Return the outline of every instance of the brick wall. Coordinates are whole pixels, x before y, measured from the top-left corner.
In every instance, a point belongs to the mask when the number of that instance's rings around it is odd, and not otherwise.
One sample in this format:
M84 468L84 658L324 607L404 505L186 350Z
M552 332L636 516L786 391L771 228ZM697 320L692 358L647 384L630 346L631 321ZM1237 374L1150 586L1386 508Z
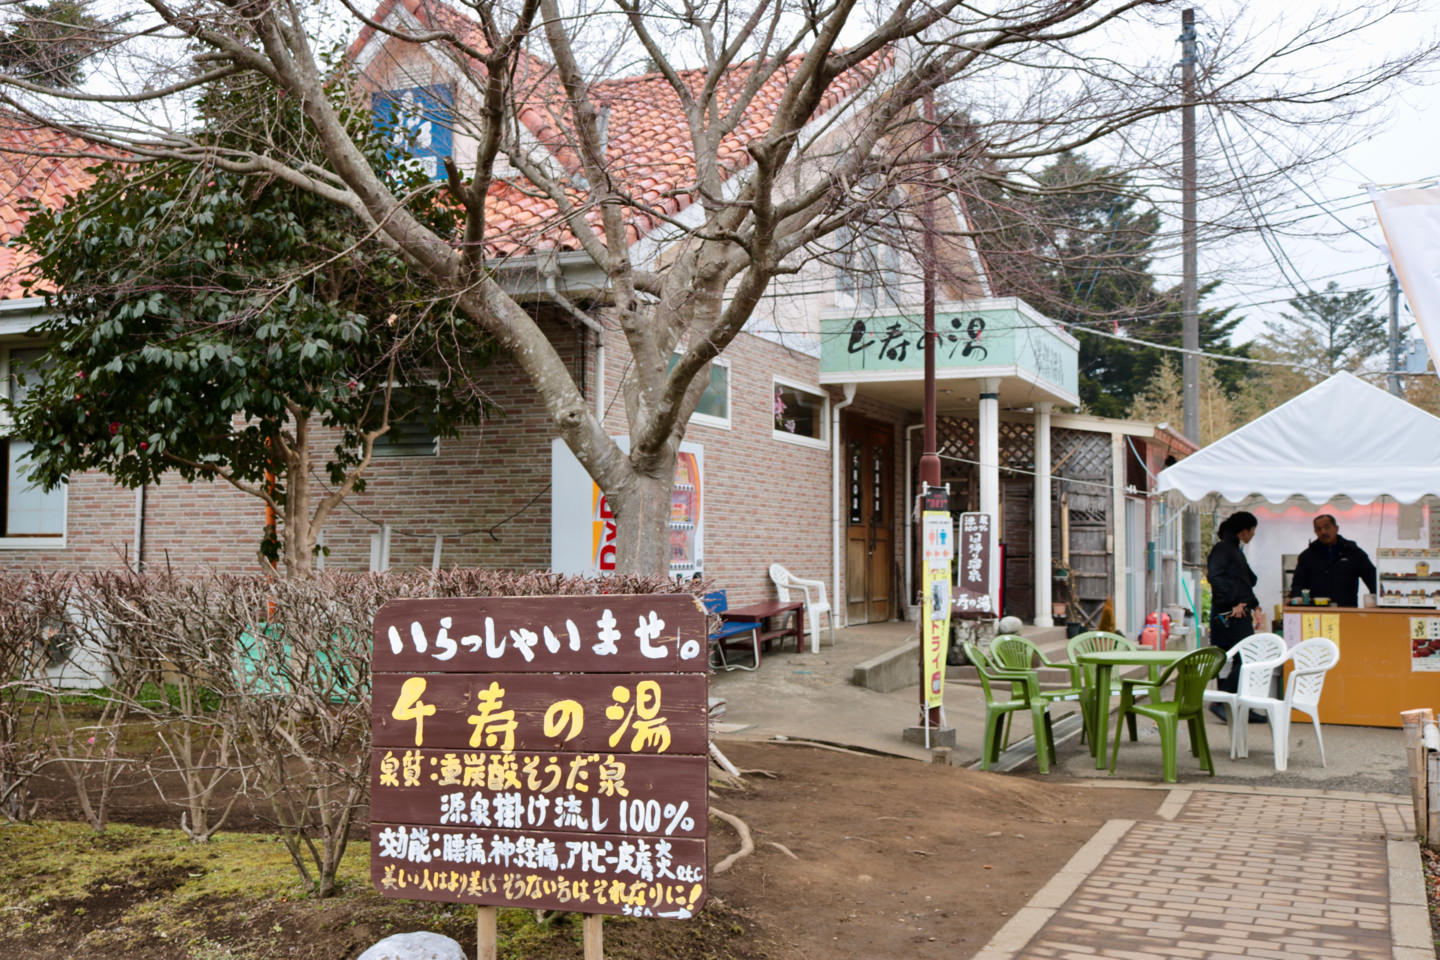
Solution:
M498 413L458 440L441 440L438 456L377 459L365 492L353 495L326 522L327 569L368 570L371 538L381 521L392 523L391 567L430 566L436 533L444 536L442 565L522 568L548 568L550 557L550 442L553 434L539 399L512 362L500 357L483 375ZM686 438L704 446L705 571L740 604L774 597L767 565L780 562L798 576L831 580L831 452L778 439L774 436L774 375L817 390L818 359L743 333L726 352L731 374L730 429L692 424ZM144 560L149 565L227 570L253 569L264 520L264 504L222 483L186 483L169 478L146 489ZM135 493L90 473L71 481L65 550L0 552L0 570L32 565L82 567L117 565L133 552ZM616 331L608 337L606 363L607 428L616 436L627 432L621 386L628 364L623 339ZM895 474L896 518L903 518L903 415L898 411L861 400L853 408L896 423ZM546 324L548 334L572 367L581 358L573 328L557 320ZM592 341L585 351L587 388L593 389L596 359ZM903 522L897 522L896 541L900 545ZM320 450L330 441L317 437Z

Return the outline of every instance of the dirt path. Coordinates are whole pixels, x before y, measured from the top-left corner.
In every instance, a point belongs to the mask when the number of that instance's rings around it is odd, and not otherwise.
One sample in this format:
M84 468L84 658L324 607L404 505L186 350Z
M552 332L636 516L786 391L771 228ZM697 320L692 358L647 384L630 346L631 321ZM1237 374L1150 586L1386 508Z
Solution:
M771 958L959 958L975 953L1107 819L1149 817L1166 795L1158 791L1099 789L795 746L727 743L724 751L738 766L776 771L780 779L751 778L752 790L711 801L746 820L753 833L757 852L711 883L712 894L753 921ZM713 863L738 845L731 830L712 821L711 858ZM790 858L772 844L785 845L798 859Z

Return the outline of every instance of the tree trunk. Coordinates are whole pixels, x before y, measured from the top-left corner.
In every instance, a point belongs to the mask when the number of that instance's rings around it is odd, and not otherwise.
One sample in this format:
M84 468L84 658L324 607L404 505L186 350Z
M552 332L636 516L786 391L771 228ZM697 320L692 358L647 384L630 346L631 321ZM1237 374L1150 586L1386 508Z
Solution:
M616 519L617 550L616 572L643 575L667 576L670 568L669 527L674 476L675 454L667 445L662 464L649 474L634 474L624 485L606 495Z
M285 495L282 532L282 554L286 575L293 578L306 578L314 573L314 551L318 530L312 522L311 504L313 499L313 492L308 471L310 450L309 415L294 414L294 439L285 444Z

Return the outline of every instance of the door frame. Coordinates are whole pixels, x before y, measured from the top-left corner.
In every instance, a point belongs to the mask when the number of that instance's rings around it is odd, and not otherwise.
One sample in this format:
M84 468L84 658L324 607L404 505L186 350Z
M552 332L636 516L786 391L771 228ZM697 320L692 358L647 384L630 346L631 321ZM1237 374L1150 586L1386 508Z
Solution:
M848 624L886 622L895 618L897 605L894 571L897 549L895 494L896 484L896 424L848 412L842 417L841 435L844 469L844 568L843 596L835 598L837 604L844 603ZM883 451L879 475L873 471L877 464L862 452L867 449ZM885 552L883 573L875 568L875 550L883 542ZM857 543L864 552L864 567L858 571L854 554ZM851 598L857 572L861 575L862 583L858 598ZM857 466L853 446L856 442L862 446L861 461ZM858 502L854 493L858 467L861 490ZM857 505L864 519L858 524L852 523ZM874 521L877 505L882 515L881 521ZM877 498L875 489L877 479L882 486Z

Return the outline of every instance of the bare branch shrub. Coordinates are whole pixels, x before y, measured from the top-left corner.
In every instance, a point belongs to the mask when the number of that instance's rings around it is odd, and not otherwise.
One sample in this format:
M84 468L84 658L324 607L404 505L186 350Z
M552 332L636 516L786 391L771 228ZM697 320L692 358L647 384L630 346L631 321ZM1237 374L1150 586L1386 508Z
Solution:
M95 616L108 624L116 649L131 658L136 682L125 688L127 713L155 738L157 747L144 769L163 801L181 807L180 828L193 842L207 842L224 823L238 801L246 794L247 780L234 704L235 691L228 680L234 669L234 629L226 607L216 599L224 593L213 578L185 578L154 574L141 577L125 576L126 589L93 589ZM120 696L118 683L110 688L113 696Z
M127 570L82 574L67 578L72 587L65 597L63 635L68 641L53 672L37 680L36 692L50 699L55 718L53 747L57 761L75 789L82 816L96 833L105 832L113 789L127 772L144 768L144 757L125 756L120 749L121 739L135 711L143 687L158 678L157 663L150 653L149 635L143 623L122 615L151 589L145 579Z
M368 799L371 696L370 654L373 617L386 600L403 597L516 596L700 592L705 582L633 575L596 579L546 573L465 569L364 575L331 573L309 579L244 576L181 577L117 572L0 575L0 816L23 820L35 810L26 783L46 763L59 763L75 787L83 816L97 832L104 830L114 788L127 773L144 773L165 801L181 807L180 827L194 842L208 841L243 797L269 809L301 879L319 897L335 893L337 870ZM140 752L124 748L151 739L158 745Z
M255 765L254 793L268 803L298 873L317 897L334 893L336 874L360 808L367 800L370 697L370 619L376 594L357 578L327 576L308 580L223 579L215 581L222 612L215 623L228 629L234 651L229 700ZM226 642L223 634L213 642Z
M0 816L12 822L26 820L33 815L36 805L28 789L31 778L52 760L50 718L51 698L35 690L36 679L44 677L54 652L50 642L59 636L70 587L70 576L36 571L24 575L0 577Z

